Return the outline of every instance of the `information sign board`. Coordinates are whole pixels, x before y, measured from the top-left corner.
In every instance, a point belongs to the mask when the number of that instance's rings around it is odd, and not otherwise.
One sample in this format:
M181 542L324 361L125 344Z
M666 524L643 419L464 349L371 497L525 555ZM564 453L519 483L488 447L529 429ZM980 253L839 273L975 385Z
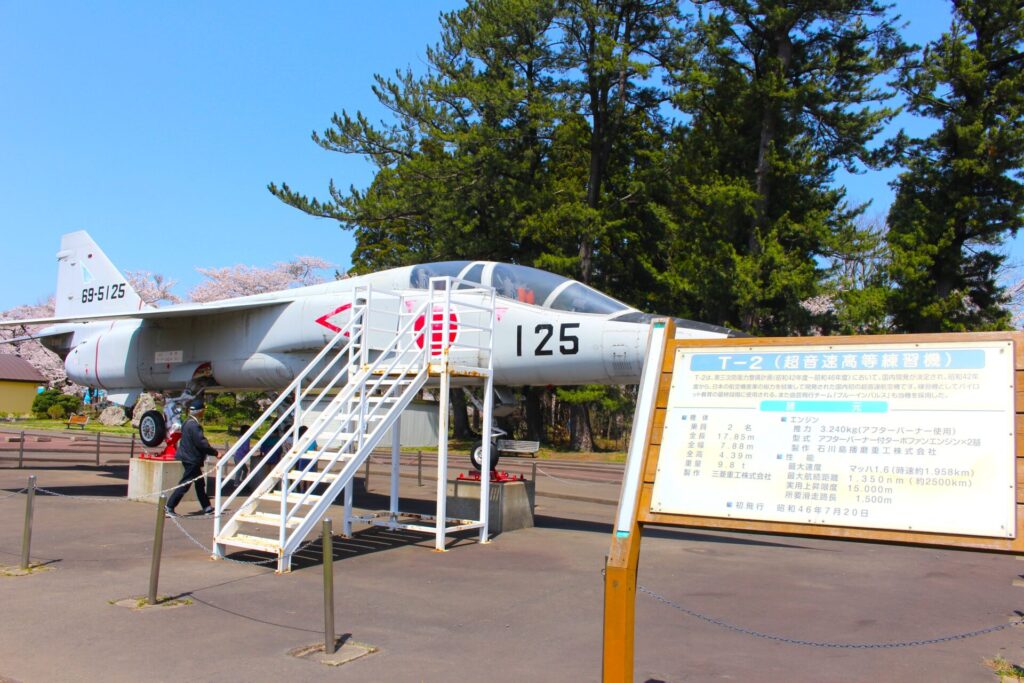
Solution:
M1016 534L1016 465L1014 437L1014 353L1012 341L875 343L864 337L860 343L837 345L714 346L676 347L650 509L654 513L952 534L1013 539Z
M795 338L680 339L671 320L653 320L616 518L605 568L603 680L632 681L637 577L643 531L648 524L926 545L1024 554L1024 486L1024 332Z

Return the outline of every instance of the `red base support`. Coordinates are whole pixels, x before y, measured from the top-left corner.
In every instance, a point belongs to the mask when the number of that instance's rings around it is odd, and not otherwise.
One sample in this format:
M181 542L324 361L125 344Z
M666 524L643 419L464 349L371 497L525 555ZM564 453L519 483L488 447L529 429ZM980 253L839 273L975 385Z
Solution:
M506 471L497 472L492 470L490 473L490 482L495 483L521 481L525 481L525 475L517 475L511 474ZM476 471L459 474L458 479L468 481L481 481L481 473Z
M181 432L175 432L167 437L164 448L158 453L152 453L144 452L137 456L141 459L159 461L174 461L178 443L181 437Z

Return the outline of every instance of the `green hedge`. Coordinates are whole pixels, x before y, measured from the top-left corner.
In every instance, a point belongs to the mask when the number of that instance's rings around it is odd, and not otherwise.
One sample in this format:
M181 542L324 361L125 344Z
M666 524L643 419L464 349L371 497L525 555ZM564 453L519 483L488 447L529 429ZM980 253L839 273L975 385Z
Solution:
M64 415L66 416L79 411L81 404L81 398L75 395L65 394L55 389L50 389L36 395L32 405L32 411L35 416L41 418L51 417L50 413L50 409L56 406L62 409Z

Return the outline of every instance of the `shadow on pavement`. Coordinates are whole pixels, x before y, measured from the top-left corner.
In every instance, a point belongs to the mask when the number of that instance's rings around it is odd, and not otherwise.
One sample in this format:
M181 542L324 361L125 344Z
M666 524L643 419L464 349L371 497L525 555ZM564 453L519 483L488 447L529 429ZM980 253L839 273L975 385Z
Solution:
M352 538L346 538L335 535L332 540L332 554L335 562L388 550L410 546L418 546L428 549L433 547L434 537L425 533L398 529L394 530L381 527L370 527L353 533ZM322 539L317 538L292 556L292 571L297 571L322 566L323 556ZM226 555L229 559L250 562L266 560L270 558L269 554L256 551L244 550ZM475 542L476 534L470 531L448 535L447 549L461 545ZM275 564L271 563L266 567L273 569ZM334 529L336 535L338 530Z
M643 532L644 538L658 538L751 546L796 548L821 550L800 544L766 540L755 537L723 536L708 532L693 532L680 529L662 528L646 526ZM590 532L611 535L612 527L610 523L542 515L536 515L534 521L536 527Z

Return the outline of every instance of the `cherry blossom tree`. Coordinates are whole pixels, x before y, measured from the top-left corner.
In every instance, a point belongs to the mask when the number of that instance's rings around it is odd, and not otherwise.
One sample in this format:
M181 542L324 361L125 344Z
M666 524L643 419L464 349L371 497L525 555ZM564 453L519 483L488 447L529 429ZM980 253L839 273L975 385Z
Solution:
M263 268L241 265L219 268L197 268L198 272L208 279L196 286L188 295L191 300L197 302L207 302L230 298L281 290L293 287L317 284L325 280L316 274L318 270L334 267L331 263L317 257L303 256L287 262L276 263L272 268Z
M335 267L330 263L317 257L301 256L287 262L276 263L270 269L241 265L222 268L196 268L206 278L189 293L189 301L205 302L280 290L323 282L317 271ZM2 343L6 340L29 335L42 326L0 327L0 352L17 355L25 359L44 375L52 386L60 387L66 392L81 392L83 388L68 381L61 359L36 340L27 340L11 344ZM181 303L182 299L172 291L177 281L158 273L141 270L125 272L126 278L146 303L152 305ZM53 317L54 311L54 297L47 301L33 305L22 305L0 313L1 320Z
M1021 266L1012 266L1004 269L1002 280L1007 284L1004 291L1005 305L1011 315L1011 324L1014 329L1024 329L1024 278L1021 274Z
M17 355L27 361L45 377L50 385L74 392L80 389L77 385L67 384L67 378L62 360L55 354L47 349L37 340L27 340L14 343L2 343L6 340L29 335L39 330L42 326L27 325L19 327L8 327L0 328L0 353ZM47 301L31 305L22 305L0 313L0 320L44 318L53 316L55 298L51 297Z
M143 270L135 271L125 271L125 277L146 304L157 305L161 303L174 304L181 303L182 299L171 291L176 284L176 280L167 278L161 274Z

